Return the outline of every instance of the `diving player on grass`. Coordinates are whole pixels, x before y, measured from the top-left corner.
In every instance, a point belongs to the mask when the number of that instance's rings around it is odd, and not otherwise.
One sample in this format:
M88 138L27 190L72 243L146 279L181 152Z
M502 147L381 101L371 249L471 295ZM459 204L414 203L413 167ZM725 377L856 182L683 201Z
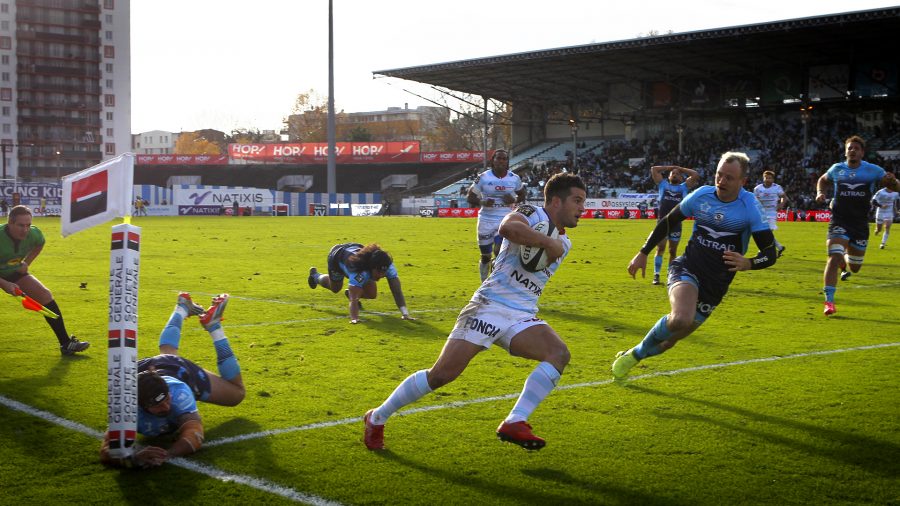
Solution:
M245 398L245 392L240 367L220 323L229 298L228 293L212 298L212 305L206 310L192 301L188 292L178 295L177 305L159 338L160 355L143 359L138 362L138 432L146 436L158 436L177 433L177 440L167 449L155 446L148 446L135 451L131 461L110 458L108 451L109 439L104 439L100 454L100 461L107 465L148 467L161 465L170 458L192 454L201 448L204 438L204 430L196 402L201 401L224 406L236 406ZM184 318L199 316L200 322L210 335L216 351L219 376L178 355Z
M576 227L584 208L586 194L584 182L576 175L564 173L552 176L545 186L544 205L541 209L525 204L505 217L499 227L499 233L504 239L492 273L474 294L468 305L463 308L437 360L431 368L418 371L406 378L381 405L365 413L364 443L371 450L384 449L384 426L390 416L403 407L456 379L478 353L496 344L507 350L509 354L540 362L526 380L524 388L511 412L495 431L499 438L531 450L541 449L546 442L533 434L527 419L540 403L555 387L570 358L566 344L546 322L536 317L538 299L548 281L570 250L571 243L564 229ZM539 272L526 272L520 260L518 244L542 247L553 262ZM547 219L561 230L557 240L531 229L536 224Z
M665 219L660 221L643 246L628 265L628 272L633 278L638 270L645 274L647 256L673 226L688 217L694 217L693 234L683 254L669 267L668 288L671 311L657 322L640 343L627 351L620 351L612 365L613 376L618 379L624 378L639 361L662 353L693 332L708 318L724 296L737 271L762 269L774 265L777 255L773 234L765 220L759 201L742 187L746 183L749 160L744 153L726 152L720 159L715 177L715 186L702 186L687 196ZM744 257L751 234L760 251L754 258Z

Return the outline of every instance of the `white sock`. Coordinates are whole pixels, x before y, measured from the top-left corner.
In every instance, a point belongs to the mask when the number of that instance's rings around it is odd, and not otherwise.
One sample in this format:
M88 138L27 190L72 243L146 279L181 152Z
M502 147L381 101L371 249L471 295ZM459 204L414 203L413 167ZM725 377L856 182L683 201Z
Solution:
M882 237L881 245L885 245L889 236L889 232L885 231Z
M226 338L224 330L220 325L218 329L208 331L208 332L212 338L213 342L219 341Z
M376 425L383 425L391 415L403 407L416 401L432 391L427 382L427 370L420 370L407 377L392 393L384 402L384 403L373 411L370 421Z
M527 378L522 392L519 397L514 407L505 420L506 423L513 423L521 421L526 421L531 414L545 397L554 389L561 375L554 366L547 362L541 362Z

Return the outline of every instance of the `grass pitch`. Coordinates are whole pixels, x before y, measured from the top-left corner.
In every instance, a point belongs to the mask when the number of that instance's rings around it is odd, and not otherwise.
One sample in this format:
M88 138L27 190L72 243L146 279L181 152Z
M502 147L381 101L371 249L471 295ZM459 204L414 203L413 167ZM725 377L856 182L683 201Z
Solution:
M898 319L900 235L880 251L874 236L861 273L838 285L836 316L821 316L825 224L785 222L776 233L788 250L772 269L739 273L723 303L699 330L664 355L641 362L629 382L613 383L608 369L616 351L633 346L668 308L665 288L628 277L625 267L654 224L650 221L586 220L569 232L575 247L542 296L540 313L566 341L573 355L559 385L529 420L548 447L533 454L497 440L494 433L535 364L494 349L481 354L458 380L410 407L436 407L392 418L386 429L386 452L370 452L362 445L362 413L380 403L406 375L433 364L458 313L478 285L475 219L359 218L135 218L143 230L139 306L139 357L156 354L157 338L181 290L191 291L199 303L224 290L232 294L224 326L241 365L248 393L241 406L229 408L200 404L209 444L188 461L202 473L171 465L144 471L107 470L97 462L98 434L106 426L106 323L108 298L109 228L102 226L61 240L58 220L35 219L49 242L31 270L53 291L71 332L93 344L84 356L60 358L52 333L42 318L24 313L10 296L0 305L0 503L287 503L297 499L316 503L377 504L900 504L900 379L900 323ZM401 321L386 284L380 283L378 300L365 302L364 325L348 325L346 298L306 286L307 269L314 264L322 270L331 245L347 241L377 242L393 254L415 322ZM186 322L181 347L183 355L215 371L215 355L208 335L193 318ZM59 423L81 423L87 435Z

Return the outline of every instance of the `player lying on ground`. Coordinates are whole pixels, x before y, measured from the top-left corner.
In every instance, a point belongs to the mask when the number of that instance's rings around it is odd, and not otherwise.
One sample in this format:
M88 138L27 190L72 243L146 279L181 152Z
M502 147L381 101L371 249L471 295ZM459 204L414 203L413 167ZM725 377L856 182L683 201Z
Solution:
M201 448L204 438L204 430L196 400L224 406L236 406L245 398L245 392L239 364L222 329L221 322L229 297L226 293L213 298L211 306L206 310L192 301L188 293L180 293L175 308L159 338L159 355L140 360L138 364L138 416L137 429L140 434L153 437L177 433L174 443L167 449L156 446L136 447L131 461L110 458L108 449L109 441L105 438L100 451L101 462L107 465L148 467L161 465L170 458L192 454ZM211 336L216 351L219 376L180 356L179 351L183 320L191 316L199 316L201 324Z

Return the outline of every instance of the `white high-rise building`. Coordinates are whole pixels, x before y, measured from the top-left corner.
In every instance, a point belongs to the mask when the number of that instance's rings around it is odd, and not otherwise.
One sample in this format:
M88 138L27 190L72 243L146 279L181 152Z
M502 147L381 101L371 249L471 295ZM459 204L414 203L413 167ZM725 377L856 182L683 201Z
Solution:
M0 0L0 139L6 176L27 179L53 179L88 167L106 159L128 151L131 147L130 22L129 0Z

